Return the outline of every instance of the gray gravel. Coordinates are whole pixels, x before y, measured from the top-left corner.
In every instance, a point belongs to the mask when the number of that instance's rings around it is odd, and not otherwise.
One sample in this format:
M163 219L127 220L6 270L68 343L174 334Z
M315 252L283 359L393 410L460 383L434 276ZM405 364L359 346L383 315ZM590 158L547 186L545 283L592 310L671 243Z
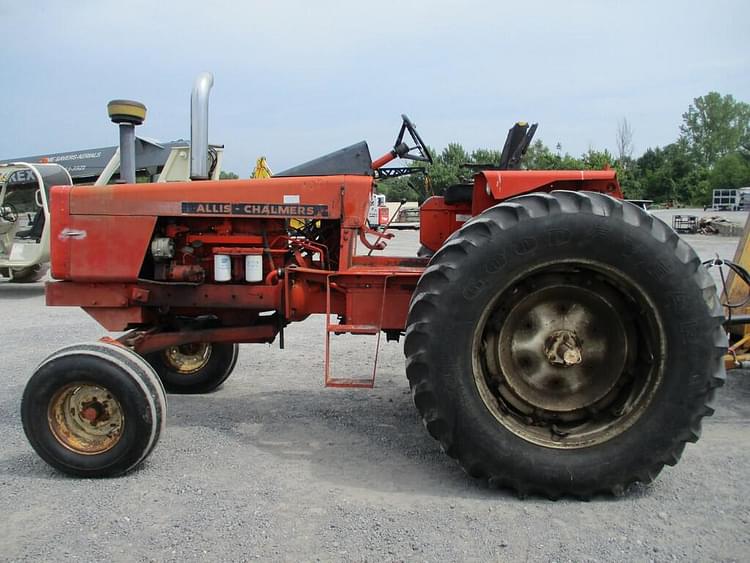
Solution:
M688 447L679 466L667 469L652 486L640 486L623 499L601 498L589 502L518 499L508 492L489 490L467 477L427 434L418 418L407 388L401 344L383 343L375 390L335 390L322 387L323 321L319 317L291 326L286 333L287 350L265 345L242 345L237 369L221 390L206 396L169 396L168 429L154 453L137 471L119 479L82 481L58 474L39 459L25 440L18 413L23 386L39 360L64 344L97 339L104 332L80 309L44 308L42 283L23 286L0 283L0 340L3 352L3 376L0 380L0 550L1 560L169 561L202 560L399 560L432 561L542 560L557 561L612 560L748 560L750 556L750 437L750 375L734 371L717 399L717 414L705 424L702 441ZM370 337L343 337L334 341L335 367L344 375L365 374L375 343ZM714 237L691 237L701 253L710 258L717 249L730 258L738 240ZM403 231L392 247L397 252L415 252L418 233Z

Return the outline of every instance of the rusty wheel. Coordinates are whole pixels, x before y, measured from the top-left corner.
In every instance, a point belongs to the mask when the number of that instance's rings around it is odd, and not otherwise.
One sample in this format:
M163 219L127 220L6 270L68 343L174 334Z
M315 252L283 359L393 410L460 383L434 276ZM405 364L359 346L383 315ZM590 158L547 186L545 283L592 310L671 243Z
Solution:
M103 386L89 383L78 382L66 385L57 391L49 403L47 418L51 431L60 444L74 452L85 454L100 454L109 450L116 445L122 436L125 420L123 409L115 396Z
M431 259L411 299L405 341L406 367L414 401L428 430L470 475L524 494L539 493L554 499L566 494L585 498L600 492L623 493L632 482L651 482L664 466L677 463L686 443L698 440L702 418L712 413L711 400L724 377L722 357L727 342L722 327L723 319L713 283L694 251L662 222L634 206L600 194L567 192L521 196L486 210L459 229Z
M210 360L212 349L211 343L191 343L167 348L162 353L165 364L171 369L178 373L185 375L194 374L204 368Z
M158 441L166 414L166 401L163 389L151 367L134 352L110 344L94 343L67 347L53 354L41 363L25 388L21 408L23 426L30 443L39 455L52 466L69 474L88 477L116 476L131 470L149 455Z
M160 378L166 390L171 393L197 394L210 392L220 386L230 375L236 363L239 349L238 345L234 343L190 343L176 346L172 346L161 351L146 355L145 359L152 365Z

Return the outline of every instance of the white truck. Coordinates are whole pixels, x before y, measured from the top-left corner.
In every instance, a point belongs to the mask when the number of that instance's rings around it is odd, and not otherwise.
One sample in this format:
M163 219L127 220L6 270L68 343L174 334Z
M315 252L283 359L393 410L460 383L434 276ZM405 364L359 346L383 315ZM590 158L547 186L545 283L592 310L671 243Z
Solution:
M388 223L389 217L389 209L386 203L386 195L374 193L371 198L371 203L368 212L368 223L371 228L376 228L384 226Z

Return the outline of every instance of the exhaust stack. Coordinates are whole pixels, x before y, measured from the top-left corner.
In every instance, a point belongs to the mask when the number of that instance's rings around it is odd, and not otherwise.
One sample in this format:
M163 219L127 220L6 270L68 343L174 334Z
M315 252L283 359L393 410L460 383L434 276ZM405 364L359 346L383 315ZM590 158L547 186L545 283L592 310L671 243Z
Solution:
M120 183L135 183L136 179L135 146L135 127L142 124L145 120L147 110L145 105L135 101L127 100L112 100L107 104L108 115L113 122L119 125L120 139Z
M202 72L195 81L191 96L191 161L190 176L192 180L208 180L208 112L209 94L213 84L213 75L208 72Z

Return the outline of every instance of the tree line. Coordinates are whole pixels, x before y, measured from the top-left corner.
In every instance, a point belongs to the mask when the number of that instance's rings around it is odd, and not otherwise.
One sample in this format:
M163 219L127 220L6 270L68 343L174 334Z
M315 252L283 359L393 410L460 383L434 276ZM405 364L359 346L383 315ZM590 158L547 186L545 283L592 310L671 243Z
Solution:
M625 118L616 125L616 155L607 150L591 149L577 157L563 151L559 143L552 149L539 139L532 143L523 160L523 169L601 169L607 166L616 168L626 199L650 199L657 203L703 206L710 203L713 189L727 189L750 186L750 104L737 100L732 96L711 92L694 100L683 114L677 140L665 146L646 149L638 158L633 156L633 131ZM500 150L478 149L468 153L460 143L451 143L440 152L431 151L435 159L431 166L417 161L411 166L421 168L420 173L379 182L379 190L390 200L406 199L422 201L431 194L439 195L452 184L471 182L472 171L465 164L496 164L500 159Z

